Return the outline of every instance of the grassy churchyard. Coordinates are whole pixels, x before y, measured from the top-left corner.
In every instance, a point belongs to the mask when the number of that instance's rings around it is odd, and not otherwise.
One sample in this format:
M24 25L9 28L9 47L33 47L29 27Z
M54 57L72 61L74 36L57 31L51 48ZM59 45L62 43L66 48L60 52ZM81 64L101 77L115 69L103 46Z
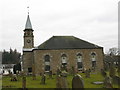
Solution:
M26 79L26 88L56 88L56 75L53 75L53 79L50 79L48 75L46 75L46 82L45 83L47 84L43 85L40 84L41 80L41 76L37 76L35 81L34 79L33 81L33 77L31 76L27 76ZM90 78L86 78L84 73L80 73L80 74L82 77L84 81L84 87L87 88L103 88L103 84L99 85L92 84L92 82L99 81L103 81L103 78L101 74L99 73L100 74L92 73L91 72ZM18 81L10 81L10 77L8 76L3 76L2 81L2 87L5 88L22 88L22 77L20 76L18 76ZM73 76L72 75L68 75L67 77L68 87L71 88L72 88L72 80Z

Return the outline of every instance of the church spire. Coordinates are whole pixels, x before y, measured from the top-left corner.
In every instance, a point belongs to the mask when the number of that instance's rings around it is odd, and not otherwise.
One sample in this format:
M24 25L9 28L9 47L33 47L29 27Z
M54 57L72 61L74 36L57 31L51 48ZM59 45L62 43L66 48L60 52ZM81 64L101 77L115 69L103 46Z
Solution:
M29 15L29 7L27 7L28 9L28 14L26 23L25 28L26 29L32 29L32 26Z

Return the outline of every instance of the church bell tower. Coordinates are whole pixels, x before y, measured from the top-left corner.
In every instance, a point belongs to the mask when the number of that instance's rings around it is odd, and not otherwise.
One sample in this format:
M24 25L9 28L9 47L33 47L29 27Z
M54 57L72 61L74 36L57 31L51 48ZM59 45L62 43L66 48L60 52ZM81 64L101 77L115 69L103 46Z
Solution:
M34 40L33 31L30 19L29 14L28 14L26 23L24 33L24 44L23 48L30 49L34 48Z
M27 74L32 72L32 68L33 62L34 61L33 56L34 42L34 37L33 33L34 29L33 31L32 26L29 15L29 11L28 14L26 24L25 26L23 40L24 38L23 52L23 59L22 57L23 61L23 70L25 74Z

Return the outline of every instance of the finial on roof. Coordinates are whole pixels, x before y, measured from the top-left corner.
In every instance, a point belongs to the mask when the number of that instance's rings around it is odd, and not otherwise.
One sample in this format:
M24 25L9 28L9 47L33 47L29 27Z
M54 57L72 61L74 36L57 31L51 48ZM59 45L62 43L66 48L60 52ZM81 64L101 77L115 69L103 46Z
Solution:
M25 28L26 29L32 29L32 26L29 15L29 6L27 7L28 9L28 14L26 23Z
M27 7L28 11L28 16L29 14L29 6Z

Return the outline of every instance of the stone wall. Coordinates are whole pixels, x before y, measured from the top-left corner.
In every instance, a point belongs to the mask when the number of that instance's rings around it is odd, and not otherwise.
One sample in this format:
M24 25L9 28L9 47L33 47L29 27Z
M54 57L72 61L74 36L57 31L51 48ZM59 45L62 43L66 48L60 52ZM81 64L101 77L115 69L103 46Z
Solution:
M31 68L32 67L33 59L33 52L23 52L23 69L26 74L28 72L28 68Z
M35 71L36 74L44 73L44 67L45 65L44 60L44 56L46 55L50 55L50 64L52 72L55 73L57 69L61 66L61 56L62 54L66 54L67 56L67 68L68 72L70 70L73 65L74 67L77 72L77 64L76 55L79 53L81 53L83 58L83 65L85 66L82 66L86 69L90 69L92 65L91 57L91 53L94 52L96 53L96 67L97 65L96 69L98 69L95 71L99 71L102 67L103 69L103 50L101 49L68 49L64 50L35 50L33 51L34 55Z

